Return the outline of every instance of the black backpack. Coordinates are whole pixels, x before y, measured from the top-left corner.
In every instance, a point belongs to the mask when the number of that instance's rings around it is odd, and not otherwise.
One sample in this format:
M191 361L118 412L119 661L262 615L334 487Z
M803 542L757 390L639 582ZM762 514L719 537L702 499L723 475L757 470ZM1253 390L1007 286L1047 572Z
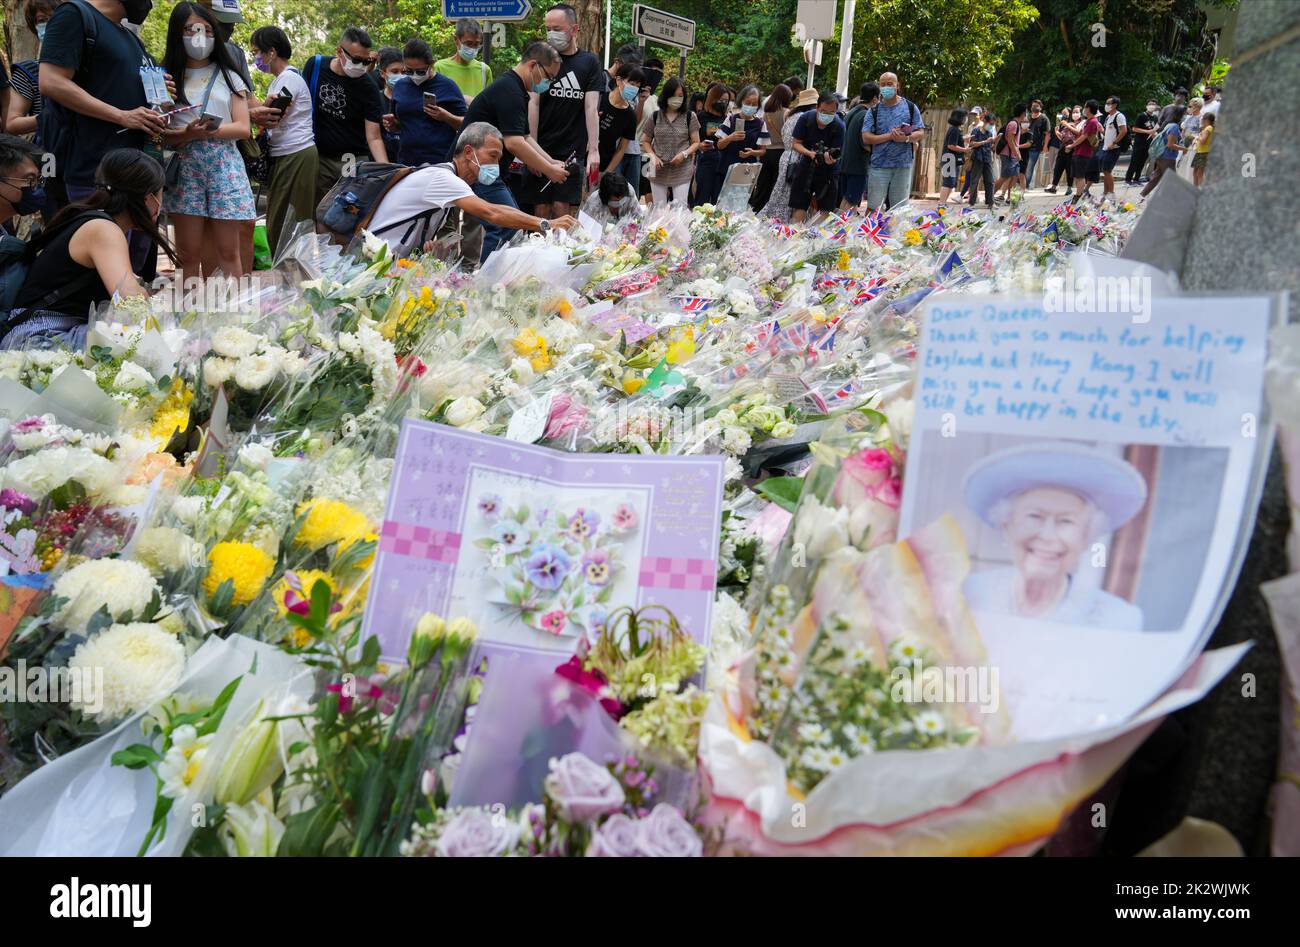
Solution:
M1118 150L1122 153L1127 152L1130 147L1132 136L1132 130L1130 126L1126 125L1127 130L1124 136L1118 143ZM1118 111L1107 119L1108 124L1114 123L1117 128Z
M390 163L364 162L358 165L353 175L342 177L318 205L316 213L319 231L342 239L337 241L345 244L368 228L385 196L403 179L420 168ZM442 208L430 208L396 222L385 229L407 223L411 225L403 239L405 244L423 219L424 229L420 241L426 236L432 216L440 212Z

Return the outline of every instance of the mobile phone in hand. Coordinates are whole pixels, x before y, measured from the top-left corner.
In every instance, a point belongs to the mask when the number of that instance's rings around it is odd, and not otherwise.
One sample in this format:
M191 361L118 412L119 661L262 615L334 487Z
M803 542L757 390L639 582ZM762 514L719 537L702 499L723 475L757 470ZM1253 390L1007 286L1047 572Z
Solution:
M292 93L287 90L282 90L269 104L271 108L275 109L283 113L291 103L293 98Z
M425 92L423 95L423 103L425 108L432 108L437 107L437 97L435 93L429 92Z
M905 123L897 127L906 135L910 135L914 131L914 127L909 123Z
M221 117L210 113L204 113L199 121L211 131L215 132L221 127L223 120Z

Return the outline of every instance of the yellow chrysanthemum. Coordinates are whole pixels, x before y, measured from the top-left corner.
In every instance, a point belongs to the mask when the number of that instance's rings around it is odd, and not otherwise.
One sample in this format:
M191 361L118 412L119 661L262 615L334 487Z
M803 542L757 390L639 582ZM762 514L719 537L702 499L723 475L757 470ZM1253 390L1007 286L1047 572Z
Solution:
M844 271L849 269L851 259L850 255L846 249L840 249L837 261L837 269Z
M298 515L306 513L306 517L294 541L296 545L305 546L313 550L318 550L329 544L358 538L369 532L369 523L365 515L342 502L321 498L316 498L299 506Z
M921 244L923 239L919 230L914 228L906 231L904 235L904 240L906 244L913 246Z
M531 328L524 328L512 341L512 346L517 354L521 356L528 356L540 348L545 347L545 340Z
M339 544L336 551L336 558L342 556L355 542L378 542L378 535L373 532L367 532L363 535L343 539ZM370 555L355 564L354 569L365 570L370 568L374 561L374 551Z
M693 327L687 327L685 332L680 335L678 339L670 344L667 349L666 358L669 364L679 364L686 361L695 354L695 349L693 333Z
M311 593L318 581L324 581L334 596L338 595L338 587L336 582L330 574L321 570L296 570L296 575L302 589L301 594L289 584L288 579L282 577L273 589L272 596L278 612L281 617L287 614L289 609L285 602L286 594L291 591L297 596L309 602L311 597Z
M150 427L150 436L167 442L177 431L183 432L188 429L190 421L190 405L194 397L194 392L184 386L180 379L174 380L168 395L155 412Z
M209 552L208 557L210 565L203 584L206 593L210 598L225 581L230 580L233 585L232 603L236 605L249 604L261 591L274 568L275 560L259 547L248 543L236 542L222 542L214 546Z

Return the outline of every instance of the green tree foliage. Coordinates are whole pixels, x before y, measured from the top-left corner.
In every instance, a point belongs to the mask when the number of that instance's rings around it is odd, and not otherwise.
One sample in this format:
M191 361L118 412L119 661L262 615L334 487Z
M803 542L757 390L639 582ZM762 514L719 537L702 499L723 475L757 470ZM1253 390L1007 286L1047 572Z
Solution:
M1235 7L1234 0L1037 0L1038 16L1014 36L1014 52L998 71L992 87L994 108L1004 110L1014 101L1042 98L1049 113L1063 105L1118 95L1122 110L1139 110L1149 97L1168 102L1175 87L1191 87L1206 75L1213 61L1213 42L1204 35L1205 6Z

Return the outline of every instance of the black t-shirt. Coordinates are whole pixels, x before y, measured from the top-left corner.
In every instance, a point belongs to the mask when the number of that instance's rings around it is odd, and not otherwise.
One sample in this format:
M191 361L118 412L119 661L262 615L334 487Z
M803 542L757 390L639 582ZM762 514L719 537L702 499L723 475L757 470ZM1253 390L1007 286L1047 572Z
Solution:
M602 171L606 169L619 147L621 139L631 139L635 133L635 105L624 108L618 108L611 103L609 94L604 94L601 99L599 115L599 152Z
M505 136L527 137L529 133L528 118L528 93L523 82L514 70L510 69L494 81L475 97L468 107L462 128L476 122L487 122L493 125ZM500 166L503 175L508 169L513 158L503 140L503 150Z
M369 159L369 146L366 138L365 121L381 123L384 109L380 94L369 75L353 78L335 74L331 68L331 57L317 56L314 64L310 61L304 66L303 74L310 88L313 69L319 68L313 105L313 116L316 146L322 155L334 158L353 153L359 161Z
M726 111L718 112L703 110L699 113L700 135L700 141L708 141L716 143L716 133L726 120Z
M577 50L573 55L561 55L561 67L546 93L540 96L538 127L538 143L545 152L556 160L564 161L572 154L584 163L588 146L585 113L585 95L590 92L604 92L607 75L594 55L584 50Z
M1156 127L1156 117L1144 112L1131 122L1133 130L1149 130ZM1140 149L1149 149L1152 138L1146 135L1133 135L1134 147Z
M943 154L940 160L940 171L942 176L949 177L955 176L964 163L965 153L949 150L949 146L953 145L961 147L964 143L961 127L956 126L950 126L945 136ZM952 175L947 174L945 169L954 170Z
M75 70L73 80L91 95L105 103L127 111L148 105L140 68L156 65L137 37L87 4L69 2L58 6L49 20L41 50L41 62ZM142 148L146 142L145 133L134 130L123 131L122 126L66 110L66 120L72 123L67 130L74 145L65 159L66 167L60 168L61 175L67 183L85 187L94 185L95 172L104 153L117 148ZM86 56L86 31L82 10L87 10L89 21L93 24L95 41L92 51Z
M1040 113L1036 118L1032 118L1029 124L1029 128L1031 135L1031 149L1040 151L1045 149L1051 127L1051 123L1047 117Z
M818 111L814 109L800 116L794 127L792 137L808 149L815 151L820 143L824 143L830 148L840 148L843 143L844 125L837 117L824 126L817 120Z

